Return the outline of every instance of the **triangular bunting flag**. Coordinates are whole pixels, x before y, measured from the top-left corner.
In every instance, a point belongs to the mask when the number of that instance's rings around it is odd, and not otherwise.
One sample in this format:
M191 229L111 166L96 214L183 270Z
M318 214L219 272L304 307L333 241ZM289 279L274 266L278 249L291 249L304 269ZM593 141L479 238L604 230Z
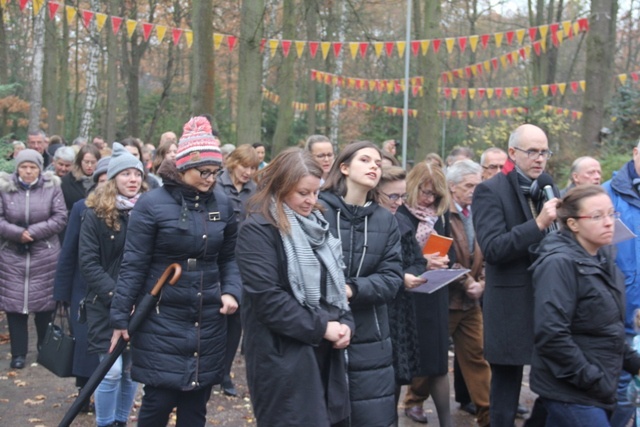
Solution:
M298 59L299 58L301 58L303 54L305 45L305 42L303 41L295 41L295 46Z
M313 59L316 56L320 43L316 41L313 41L309 42L309 48L310 54Z
M156 25L156 36L159 43L163 43L162 42L165 36L167 29L167 27L163 25Z
M459 37L458 40L458 44L460 51L460 52L464 52L466 48L467 42L467 37Z
M173 29L172 27L172 40L174 45L178 45L179 42L183 31L182 29L174 27Z
M82 10L82 19L84 27L88 29L90 25L92 19L94 15L93 11L86 10Z
M219 50L221 46L222 42L224 38L224 35L220 33L215 33L214 32L213 37L214 50Z
M550 84L549 86L552 96L556 96L558 89L558 88L557 84L553 83L555 84Z
M523 40L526 33L526 30L524 29L519 29L515 31L517 32L516 33L517 42L520 46L523 42Z
M37 16L44 5L44 0L33 0L33 15L36 16Z
M143 28L143 37L145 42L148 41L150 36L153 29L153 24L149 23L143 22L142 26Z
M235 46L237 41L237 37L232 35L228 35L227 38L227 45L230 53L231 52L232 52Z
M277 49L279 45L279 40L275 39L269 39L269 41L270 57L273 58L274 57L277 51Z
M423 56L427 54L430 42L429 40L423 40L420 42L421 48L421 52Z
M506 36L508 45L511 45L513 41L515 34L515 32L513 31L508 31L507 33L506 31Z
M341 52L342 46L343 44L340 42L333 42L332 45L334 56L335 58L339 57Z
M476 89L474 88L469 88L469 98L473 100L475 97L476 93Z
M378 59L381 56L384 45L382 42L373 42L374 49L375 55Z
M491 63L493 67L494 70L497 70L499 68L498 65L498 58L495 57L491 59Z
M506 68L507 66L507 56L505 55L501 55L500 57L500 61L502 65L503 68ZM510 60L511 56L511 55L508 55Z
M513 97L516 98L517 98L520 92L520 88L518 87L514 87L512 93L513 93Z
M527 58L527 56L525 48L520 48L518 51L518 52L523 60L526 60Z
M558 88L561 94L564 95L566 90L566 83L559 83L558 86Z
M49 14L50 20L54 20L55 18L56 13L60 5L60 3L59 3L51 1L48 4ZM6 6L4 4L0 6L3 8ZM5 1L7 0L2 0Z
M541 39L546 39L549 27L548 25L543 25L538 27L540 33Z
M505 94L507 98L511 98L511 97L513 93L513 89L512 87L508 87L506 88L505 89Z
M488 88L486 90L488 100L493 98L494 90L493 88Z
M108 16L107 14L101 13L96 13L96 24L98 32L101 32L107 20Z
M474 35L469 37L470 49L471 47L472 52L475 52L479 41L479 37L478 35Z
M477 92L478 94L479 99L482 99L486 93L486 89L484 88L479 88Z
M184 32L187 45L187 47L191 47L193 43L193 31L191 30L185 30ZM279 100L279 97L278 98Z
M127 34L128 38L131 38L135 30L137 23L137 21L129 19L126 22Z
M488 34L483 34L481 37L481 46L485 49L487 48L490 37L490 35Z
M413 56L417 56L419 54L420 50L420 41L412 41L411 44L411 49Z
M402 58L404 54L406 46L406 42L402 41L398 41L397 44L397 48L399 57Z
M120 28L123 19L122 17L112 16L111 17L111 21L112 31L114 35L118 35L117 34Z
M448 53L452 53L453 47L454 47L455 39L453 38L446 38L445 41L446 48Z
M569 38L573 36L572 31L572 22L570 21L564 21L563 23L562 21L563 32L565 36L569 37Z
M620 82L620 83L624 85L627 80L628 77L627 74L620 74L619 73L618 78Z
M533 43L535 41L537 34L537 27L533 27L529 28L528 32L530 40Z
M368 49L369 43L367 42L361 42L359 45L359 50L361 58L365 58Z
M495 41L496 43L496 47L500 47L503 39L504 33L501 32L499 33L494 34Z
M331 47L331 42L321 42L321 50L323 59L326 59L328 55L329 51Z
M541 85L541 88L544 96L548 96L549 89L549 85L547 84L543 85Z
M452 99L456 100L455 99L457 98L458 90L457 88L451 88L451 93Z
M467 89L465 88L460 88L459 90L459 94L461 98L465 98L467 94Z
M572 81L570 84L572 90L574 94L578 92L579 83L576 81Z
M24 11L25 8L28 2L28 0L20 0L19 5L20 11Z
M441 45L441 39L434 39L432 42L434 52L437 53L438 53Z
M352 59L355 59L358 53L359 42L350 42L349 44L349 48Z
M580 31L588 31L589 27L589 23L588 18L582 18L578 20Z
M394 44L393 42L385 42L384 44L385 50L387 57L391 57L392 55Z
M631 76L634 82L638 82L640 77L637 72L633 72L632 71Z
M282 40L282 43L281 41L283 55L285 58L288 57L290 50L290 49L292 42L291 40Z
M502 95L503 89L499 87L497 88L495 88L495 94L497 99L500 99Z
M483 65L486 72L490 72L491 70L491 61L487 60L483 62Z

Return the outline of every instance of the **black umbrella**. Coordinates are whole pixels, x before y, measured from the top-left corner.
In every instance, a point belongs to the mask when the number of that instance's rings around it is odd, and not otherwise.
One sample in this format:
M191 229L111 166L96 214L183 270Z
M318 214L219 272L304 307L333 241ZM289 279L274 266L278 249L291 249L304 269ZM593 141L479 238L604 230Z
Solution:
M86 400L90 397L109 370L126 347L127 343L121 336L113 350L98 366L78 395L60 423L58 427L68 427L78 414ZM171 278L169 284L173 285L177 282L181 275L182 270L180 264L174 263L167 267L148 295L144 296L133 312L130 319L128 330L130 337L139 328L146 318L149 313L156 305L158 301L160 292L168 277L173 273Z

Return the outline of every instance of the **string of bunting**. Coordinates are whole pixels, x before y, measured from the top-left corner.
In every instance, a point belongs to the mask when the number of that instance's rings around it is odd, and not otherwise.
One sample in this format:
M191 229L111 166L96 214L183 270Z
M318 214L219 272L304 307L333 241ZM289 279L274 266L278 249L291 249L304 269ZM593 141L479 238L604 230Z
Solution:
M486 118L495 118L525 113L527 109L523 107L511 107L507 108L487 109L474 110L470 111L464 110L438 111L439 115L444 118L450 118L465 119L469 117ZM403 116L404 108L384 106L377 106L364 102L354 100L347 98L340 98L329 103L331 108L339 105L350 108L357 108L364 111L381 111L392 116ZM545 105L544 111L568 117L574 120L579 120L582 116L582 112L553 106ZM280 96L263 87L263 98L277 105L280 105ZM309 110L309 104L300 102L292 102L293 110L299 112L305 112ZM326 111L326 103L315 104L315 111ZM409 109L409 117L414 118L418 118L418 110L414 109Z
M491 87L486 88L482 87L475 88L451 87L438 88L440 95L447 99L468 98L472 100L485 98L490 99L512 98L516 98L520 95L526 96L531 92L534 96L541 92L545 96L551 96L564 95L568 86L575 95L580 91L585 93L586 87L585 80L546 84L537 86ZM403 92L405 87L405 79L362 79L351 77L346 77L311 69L311 80L334 86L339 86L354 89L392 93L397 94ZM410 84L411 92L414 97L423 96L423 77L410 77ZM633 82L640 82L640 70L635 72L618 74L616 78L623 86L631 76Z
M430 50L437 54L443 45L449 54L457 47L460 52L464 52L468 49L475 53L479 46L486 50L491 43L500 48L504 42L509 46L516 44L522 46L527 35L538 55L541 49L546 50L546 36L551 33L552 43L557 46L564 37L571 38L578 33L589 31L589 18L581 18L575 21L570 20L532 27L487 34L445 38L415 40L410 42L410 49L413 56L426 55ZM402 58L407 47L406 41L388 41L366 42L358 41L340 42L262 39L260 47L261 53L267 46L272 57L280 50L284 57L288 57L293 47L299 59L307 52L314 59L319 51L325 60L331 52L336 58L341 55L345 47L348 48L352 59L364 58L371 50L378 59L384 54L388 57L392 57L396 54ZM137 29L141 29L144 40L148 41L154 32L160 44L170 32L172 41L176 46L184 35L187 46L191 47L193 40L193 30L129 19L65 5L63 12L70 26L77 17L82 20L84 27L89 28L94 19L98 30L101 31L109 20L113 33L118 34L124 22L129 39ZM37 15L46 3L48 7L49 17L53 21L57 13L62 10L60 2L41 0L18 0L20 10L24 11L29 2L33 4L33 14ZM218 50L224 41L231 52L237 44L237 37L229 34L213 33L214 50ZM5 8L11 0L0 0L0 8ZM469 75L476 72L469 69ZM542 40L536 41L538 34ZM510 61L516 58L506 59Z

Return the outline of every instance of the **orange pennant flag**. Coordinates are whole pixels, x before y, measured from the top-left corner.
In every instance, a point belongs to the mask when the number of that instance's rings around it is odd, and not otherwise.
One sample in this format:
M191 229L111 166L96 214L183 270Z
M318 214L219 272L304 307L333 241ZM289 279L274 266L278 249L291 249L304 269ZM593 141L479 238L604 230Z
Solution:
M192 46L193 42L193 31L191 30L185 30L185 37L187 44L187 46L190 48ZM278 99L279 101L279 96Z
M303 41L295 41L295 46L298 59L299 58L301 58L303 54L305 45L306 43Z
M355 59L357 55L359 46L359 43L357 42L349 42L349 47L352 59Z
M479 37L478 35L474 35L469 37L469 42L472 52L475 52L479 41Z
M102 32L101 31L107 21L108 15L103 13L96 13L95 17L96 21L96 24L98 32Z
M503 39L504 33L500 32L501 33L497 33L494 35L495 39L496 47L500 47Z
M224 38L224 35L219 33L214 33L213 36L214 50L216 50L220 49L222 43Z
M404 54L406 46L406 42L400 41L399 41L396 43L399 57L402 58Z
M518 44L521 45L526 34L526 30L524 29L520 29L516 30L516 36Z
M131 38L135 29L137 25L137 21L129 19L126 21L126 25L128 38Z
M275 55L277 51L277 49L279 45L279 40L275 39L269 39L268 44L269 42L270 56L272 59Z
M77 13L77 9L71 6L65 6L65 9L67 21L68 25L72 25Z
M160 44L163 40L167 30L167 27L163 25L156 25L156 35L157 39Z
M375 42L371 43L373 44L376 57L378 58L380 57L383 50L384 44L383 42Z
M326 59L328 55L329 51L331 47L331 42L321 42L321 48L323 59Z
M446 48L448 53L452 53L453 47L454 47L455 39L453 38L445 38L445 42Z

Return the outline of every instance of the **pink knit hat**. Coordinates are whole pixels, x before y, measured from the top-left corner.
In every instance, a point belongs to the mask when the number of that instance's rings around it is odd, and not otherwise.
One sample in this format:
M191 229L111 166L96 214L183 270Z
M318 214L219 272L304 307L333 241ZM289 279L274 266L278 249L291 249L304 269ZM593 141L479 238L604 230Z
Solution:
M220 149L220 143L218 139L212 135L211 125L205 117L198 116L190 119L184 126L182 135L179 140L176 158L176 166L179 171L183 172L186 170L200 166L209 165L222 166L222 155Z

